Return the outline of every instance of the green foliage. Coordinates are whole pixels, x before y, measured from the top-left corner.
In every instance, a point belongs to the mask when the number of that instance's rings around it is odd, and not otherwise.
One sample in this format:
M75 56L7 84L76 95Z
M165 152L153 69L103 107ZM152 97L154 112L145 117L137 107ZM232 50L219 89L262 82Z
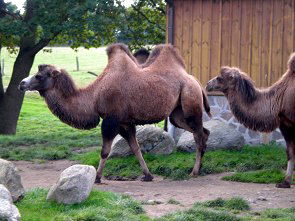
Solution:
M41 189L37 189L26 192L24 199L17 203L16 204L22 216L22 220L26 221L53 220L72 220L70 221L93 220L101 221L106 220L148 220L148 218L143 214L144 212L140 204L127 196L95 190L92 191L88 199L82 203L70 205L64 205L46 201L47 190Z
M0 41L3 42L3 46L15 47L20 45L22 39L29 37L33 37L33 45L37 45L39 43L46 43L41 49L49 43L54 44L64 44L71 40L71 47L75 48L82 46L89 48L90 46L95 47L114 41L114 28L118 25L119 19L119 15L123 9L123 7L115 1L110 1L88 0L78 1L66 0L62 1L56 0L49 1L41 0L27 0L25 4L25 11L23 15L16 11L15 12L15 7L6 7L6 14L0 21ZM8 38L13 38L15 40L13 45L4 40Z
M125 10L124 14L121 14L123 22L121 24L117 36L118 41L127 43L132 50L142 48L140 47L146 46L148 47L156 44L165 43L166 16L165 18L166 5L163 0L150 0L146 1L142 0L135 0L131 7Z

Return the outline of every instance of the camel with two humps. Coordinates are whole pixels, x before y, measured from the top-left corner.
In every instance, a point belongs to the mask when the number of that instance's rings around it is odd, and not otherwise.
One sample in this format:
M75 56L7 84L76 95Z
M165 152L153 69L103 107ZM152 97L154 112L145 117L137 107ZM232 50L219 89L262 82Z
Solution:
M88 129L95 128L102 118L101 130L103 141L100 160L97 172L96 182L100 183L104 167L110 152L113 139L119 134L126 139L139 162L144 174L143 181L151 181L153 177L144 160L136 138L136 125L155 123L169 117L172 123L176 126L192 132L198 147L196 154L196 160L191 175L194 176L198 174L201 166L201 160L206 148L206 142L210 132L203 127L202 119L203 107L209 116L210 109L206 95L198 81L186 72L183 60L176 48L170 45L160 45L156 46L144 64L139 64L126 45L122 44L114 44L107 47L108 62L106 67L93 83L84 88L77 88L69 74L64 70L51 65L40 65L36 74L22 80L19 86L20 90L37 90L44 99L52 113L58 117L62 122L79 129Z

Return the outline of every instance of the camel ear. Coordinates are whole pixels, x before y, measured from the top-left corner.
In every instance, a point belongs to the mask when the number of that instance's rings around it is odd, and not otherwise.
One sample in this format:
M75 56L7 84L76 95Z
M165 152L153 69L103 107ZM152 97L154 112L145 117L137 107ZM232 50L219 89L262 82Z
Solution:
M38 70L39 72L44 70L48 65L44 64L42 64L38 66Z

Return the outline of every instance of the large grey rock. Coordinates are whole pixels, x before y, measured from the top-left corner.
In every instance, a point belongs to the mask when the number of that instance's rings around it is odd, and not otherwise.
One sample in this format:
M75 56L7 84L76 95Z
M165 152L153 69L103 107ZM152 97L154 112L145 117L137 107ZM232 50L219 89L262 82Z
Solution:
M96 174L96 170L93 166L81 165L73 165L62 172L59 179L56 184L52 186L47 196L47 200L52 200L58 202L58 203L69 204L79 203L85 200L89 195L92 189L93 185L95 181Z
M20 219L20 214L18 210L14 204L10 193L6 187L4 185L0 184L0 221L19 221Z
M24 193L24 189L22 184L21 182L21 178L18 170L13 163L2 159L0 159L0 184L2 184L10 191L12 198L14 202L18 200L23 197Z
M245 142L244 138L242 133L241 133L233 127L219 120L210 120L212 121L204 122L204 127L208 129L210 131L210 135L207 142L207 149L205 150L227 149L240 149L244 146ZM186 131L181 135L179 140L177 144L177 148L180 150L190 152L194 152L196 149L196 145L192 133Z
M171 154L176 147L174 140L169 134L160 128L152 125L147 125L145 126L138 126L137 129L136 135L140 148L143 153L162 154ZM128 144L126 140L119 135L113 140L113 142L111 151L109 157L120 156L125 156L132 155L133 153Z

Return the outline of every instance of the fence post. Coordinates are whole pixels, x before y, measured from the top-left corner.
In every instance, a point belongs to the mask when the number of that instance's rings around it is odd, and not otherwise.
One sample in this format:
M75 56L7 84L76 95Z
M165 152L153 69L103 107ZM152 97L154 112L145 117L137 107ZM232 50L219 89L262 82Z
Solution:
M77 55L76 57L76 63L77 71L79 71L79 60Z
M4 59L2 59L1 66L1 75L4 76Z

